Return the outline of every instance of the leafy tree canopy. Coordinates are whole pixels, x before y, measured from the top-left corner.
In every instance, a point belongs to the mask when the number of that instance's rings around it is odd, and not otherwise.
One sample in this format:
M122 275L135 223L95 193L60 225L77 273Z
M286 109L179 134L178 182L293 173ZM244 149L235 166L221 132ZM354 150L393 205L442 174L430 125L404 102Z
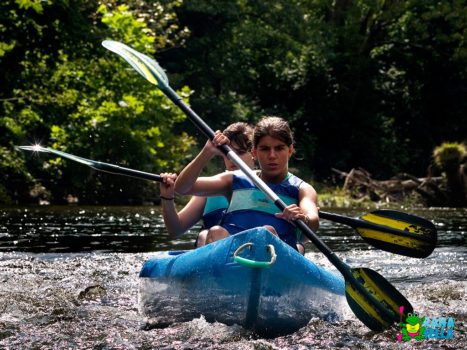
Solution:
M173 9L181 3L174 0L170 6L162 7L160 3L141 5L138 1L120 5L116 2L80 1L63 2L18 0L1 3L2 23L0 31L0 75L6 79L0 88L0 128L2 135L0 146L1 160L0 171L5 179L0 190L0 201L23 200L29 196L28 191L42 184L52 192L51 199L61 202L68 194L79 195L81 202L126 202L125 197L143 201L147 184L114 177L98 175L67 161L42 156L33 160L30 154L21 154L14 149L15 145L38 143L88 158L131 166L142 170L156 172L180 168L194 143L193 139L177 127L186 117L159 92L128 68L127 64L101 47L101 41L108 38L125 42L139 50L152 54L182 43L188 31L179 29ZM181 88L180 94L188 99L192 91L186 86Z
M129 198L139 201L152 194L152 187L144 183L91 173L86 169L61 160L27 156L15 150L13 146L37 142L88 158L116 163L147 171L178 170L193 156L194 128L161 94L129 68L127 64L101 47L100 42L108 38L121 41L156 58L169 73L171 83L216 130L238 120L254 122L266 114L280 115L289 121L295 131L297 154L294 164L305 176L327 179L333 167L344 171L357 166L366 167L376 178L389 177L401 171L423 176L430 162L432 148L444 142L465 142L467 133L466 79L467 73L466 27L467 7L464 0L377 0L334 1L328 0L195 0L65 1L9 0L0 3L0 154L0 201L25 201L32 189L46 187L55 201L62 200L68 194L78 195L84 202L125 202Z

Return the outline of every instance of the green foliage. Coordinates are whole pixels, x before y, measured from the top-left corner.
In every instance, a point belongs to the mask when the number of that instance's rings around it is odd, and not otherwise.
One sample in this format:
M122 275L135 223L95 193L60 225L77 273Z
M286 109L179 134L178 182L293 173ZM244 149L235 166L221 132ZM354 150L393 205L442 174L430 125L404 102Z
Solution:
M175 33L175 14L162 7L159 3L152 3L157 9L151 20L164 18L167 28L161 26L149 27L149 18L139 7L131 8L131 4L111 6L112 2L85 1L65 2L17 1L0 5L0 13L8 14L0 32L0 42L18 44L0 46L5 49L0 56L0 72L7 82L0 87L0 130L3 134L0 144L2 182L0 202L26 201L32 188L39 188L39 181L52 192L52 199L56 202L64 201L68 194L77 195L82 203L116 203L150 200L154 193L152 184L115 177L109 177L91 174L89 170L61 159L37 158L14 150L15 145L38 143L88 158L119 164L151 172L180 169L195 142L178 125L185 120L184 114L170 103L162 94L128 68L127 64L101 47L100 42L107 38L123 41L139 50L152 55L160 49L168 48L169 37L174 46L186 36L185 32ZM186 86L179 91L187 100L192 91ZM11 31L15 33L14 39L10 35Z
M32 8L35 12L40 13L44 12L43 11L43 7L41 3L41 2L45 2L42 0L15 0L15 1L18 5L20 9L24 9L26 10L30 8ZM44 1L48 4L50 4L50 1Z
M161 0L154 2L139 0L44 1L30 0L8 0L0 3L0 156L5 159L0 168L2 202L24 200L32 188L42 184L52 192L53 200L58 201L70 193L87 202L126 202L127 197L141 201L143 194L155 192L147 184L94 173L65 161L27 156L14 150L14 145L39 142L88 158L116 163L148 171L179 170L194 154L193 127L163 95L131 70L123 60L103 49L99 43L104 39L118 40L156 58L169 73L171 86L177 87L193 108L215 129L221 129L232 122L240 120L254 122L263 114L278 114L289 120L295 131L297 153L293 165L306 175L320 180L329 177L333 167L344 171L359 165L378 177L389 177L401 171L424 176L434 148L446 139L466 140L467 130L465 89L467 74L467 55L466 38L467 8L464 0L440 1L430 0L386 1L362 0L350 1L304 0L253 1L243 0Z
M119 5L115 11L108 11L105 5L101 4L98 10L103 17L101 21L109 27L115 36L120 38L122 42L134 47L137 50L145 50L149 53L154 53L153 45L155 40L155 34L149 29L144 21L138 21L127 5ZM144 32L144 36L140 34Z
M393 125L398 141L407 149L412 151L405 163L419 164L418 168L413 166L406 170L424 170L428 164L432 148L444 139L455 137L460 139L466 136L465 119L466 102L464 97L466 73L466 55L465 27L467 12L464 1L453 1L445 2L413 0L398 3L398 6L390 6L394 19L385 23L384 32L385 36L371 52L372 59L377 63L379 70L375 80L377 90L381 95L383 103L381 109L394 120Z
M467 68L465 26L467 13L465 1L440 2L433 0L383 1L364 0L352 1L291 0L287 1L216 1L190 0L177 10L181 23L189 27L193 34L182 48L162 55L180 74L181 82L188 82L197 93L191 98L195 109L203 111L208 120L219 128L238 118L254 121L262 114L278 114L290 121L296 132L298 155L307 161L294 164L301 168L311 168L319 178L329 176L331 167L347 170L360 165L379 177L388 177L401 171L424 175L434 146L447 137L463 138L467 133L465 86Z
M0 42L0 57L4 56L7 52L12 50L14 48L15 44L13 43Z
M467 150L466 146L461 143L453 142L445 142L433 149L433 159L436 166L443 171L454 168L457 170L463 158L467 156Z

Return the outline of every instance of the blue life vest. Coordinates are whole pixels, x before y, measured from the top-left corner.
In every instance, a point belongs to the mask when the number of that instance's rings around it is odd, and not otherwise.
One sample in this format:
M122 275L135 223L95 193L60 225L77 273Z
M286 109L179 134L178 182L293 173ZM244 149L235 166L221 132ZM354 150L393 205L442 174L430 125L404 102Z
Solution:
M274 227L282 240L291 246L296 249L296 244L300 238L300 231L293 225L284 219L276 218L275 214L281 211L275 205L261 190L257 188L253 182L240 171L233 172L232 193L232 197L222 221L222 226L231 234L235 234L241 231L252 228L266 225L270 225ZM266 183L270 188L284 201L286 205L294 204L298 205L299 199L299 187L303 181L289 172L287 176L280 184Z
M204 229L208 229L216 225L220 224L225 211L229 204L228 200L223 196L217 196L215 197L207 197L204 209L202 218L203 224Z

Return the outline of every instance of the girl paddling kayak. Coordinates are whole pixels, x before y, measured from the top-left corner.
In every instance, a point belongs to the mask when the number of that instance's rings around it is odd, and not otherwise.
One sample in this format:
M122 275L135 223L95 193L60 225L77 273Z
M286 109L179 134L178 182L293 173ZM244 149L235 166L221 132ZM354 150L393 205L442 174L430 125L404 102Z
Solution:
M220 226L214 226L208 231L206 243L213 242L253 227L264 226L277 233L281 239L291 246L303 253L302 240L301 234L291 222L301 218L314 232L319 228L319 221L317 203L317 195L313 187L289 172L288 167L289 160L294 151L293 136L288 123L279 117L264 117L254 128L252 155L258 162L260 169L257 175L263 179L268 185L288 205L282 213L278 213L275 205L240 171L228 172L209 177L199 177L202 170L213 157L221 152L215 147L229 143L228 138L220 132L216 132L214 139L208 143L198 155L179 175L175 184L175 190L179 193L206 196L224 196L229 199L230 203Z
M203 229L200 233L194 246L199 247L204 245L208 230L212 227L219 224L225 211L228 206L228 200L223 196L207 197L197 196L193 196L183 209L178 213L174 203L174 185L177 175L173 173L162 173L161 176L163 180L160 185L160 197L162 201L163 219L170 237L175 238L180 236L199 221L202 220L203 224ZM222 133L230 140L230 144L233 149L242 159L246 164L252 168L254 167L254 161L251 154L253 128L249 125L243 122L240 122L229 125ZM222 154L226 170L229 171L237 170L236 165Z

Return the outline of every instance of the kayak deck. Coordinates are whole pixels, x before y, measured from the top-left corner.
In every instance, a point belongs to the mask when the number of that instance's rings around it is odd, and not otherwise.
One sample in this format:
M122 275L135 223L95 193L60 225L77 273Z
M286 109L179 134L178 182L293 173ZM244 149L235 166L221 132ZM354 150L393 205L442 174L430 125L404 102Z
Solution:
M344 302L344 283L342 278L337 275L319 267L263 228L256 228L238 234L195 250L182 253L169 252L147 260L141 270L140 306L143 314L151 318L151 323L162 325L192 320L203 315L208 322L218 321L228 325L239 324L262 335L273 336L293 332L304 326L315 316L331 321L340 319ZM244 260L238 262L234 258L235 251L246 243L253 243L236 253ZM272 245L277 257L270 267L264 267L273 258L269 246ZM257 262L248 264L258 267L245 266L245 260Z

